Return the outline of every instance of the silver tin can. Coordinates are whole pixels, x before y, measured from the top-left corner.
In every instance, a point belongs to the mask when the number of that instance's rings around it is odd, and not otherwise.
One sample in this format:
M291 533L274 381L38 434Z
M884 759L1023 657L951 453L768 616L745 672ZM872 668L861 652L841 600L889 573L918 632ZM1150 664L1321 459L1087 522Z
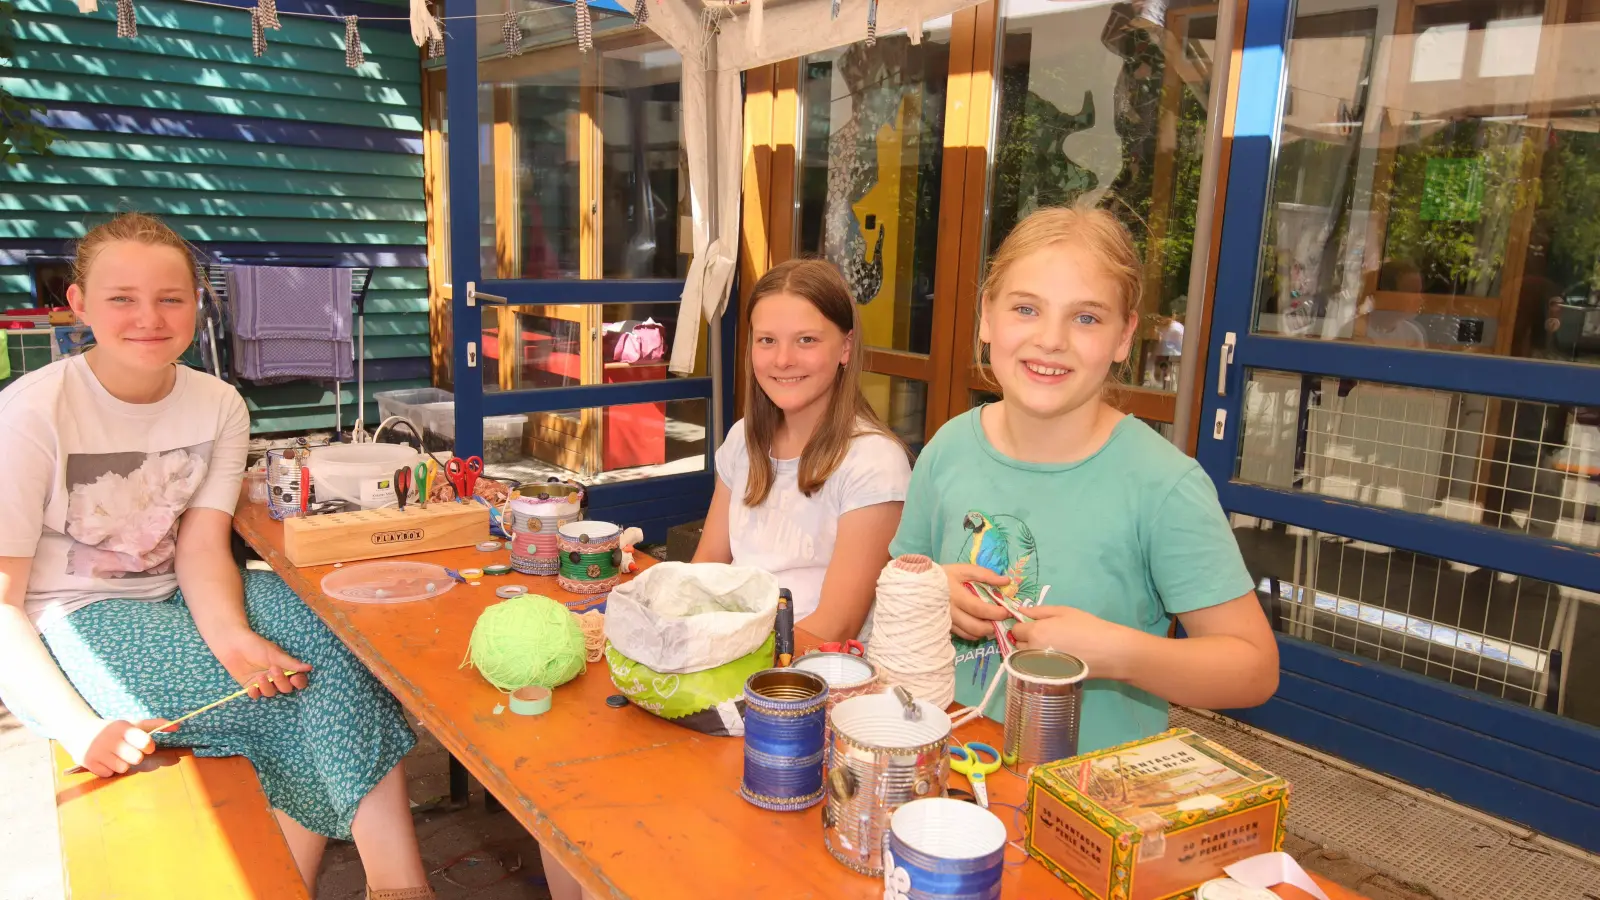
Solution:
M875 666L862 657L851 653L811 651L794 660L791 666L821 676L829 685L829 704L831 708L846 699L863 694L878 692L878 673Z
M1005 722L1002 760L1007 769L1026 778L1034 765L1077 756L1083 683L1088 673L1087 666L1075 657L1055 650L1017 650L1004 660L1007 677Z
M920 798L943 796L948 769L947 749L951 732L951 720L945 712L927 701L914 700L916 712L909 718L906 706L890 692L859 695L840 702L830 710L823 826L825 846L834 857L855 872L876 877L883 873L882 853L890 817L901 805Z

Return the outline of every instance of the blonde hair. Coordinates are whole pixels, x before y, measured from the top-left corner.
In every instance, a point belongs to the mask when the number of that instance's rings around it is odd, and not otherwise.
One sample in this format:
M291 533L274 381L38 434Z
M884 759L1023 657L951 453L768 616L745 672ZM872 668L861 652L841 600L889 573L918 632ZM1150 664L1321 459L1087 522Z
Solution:
M124 212L93 228L76 244L72 272L72 282L82 290L86 290L88 276L96 258L105 245L121 241L128 241L151 246L171 247L183 254L188 263L193 286L198 289L199 277L196 265L196 255L190 245L170 227L156 217L136 212Z
M980 291L979 320L987 305L999 291L1006 276L1020 260L1049 247L1064 244L1081 249L1098 264L1115 286L1123 323L1140 309L1144 290L1142 264L1132 237L1126 226L1109 211L1086 202L1072 206L1043 208L1028 215L1009 232L991 258ZM974 361L983 361L983 343L974 322ZM1118 372L1114 369L1108 376L1108 385L1119 383ZM991 380L985 371L984 380Z
M848 360L836 371L826 412L802 452L797 477L798 487L807 498L817 492L844 461L854 436L875 432L902 443L876 414L860 388L863 353L859 313L846 282L834 266L819 259L793 259L773 267L755 284L743 315L743 331L753 343L752 311L763 298L780 293L794 294L810 302L825 318L856 342ZM745 407L744 416L749 472L743 503L751 508L765 502L774 481L771 446L784 414L759 386L747 351L744 379Z

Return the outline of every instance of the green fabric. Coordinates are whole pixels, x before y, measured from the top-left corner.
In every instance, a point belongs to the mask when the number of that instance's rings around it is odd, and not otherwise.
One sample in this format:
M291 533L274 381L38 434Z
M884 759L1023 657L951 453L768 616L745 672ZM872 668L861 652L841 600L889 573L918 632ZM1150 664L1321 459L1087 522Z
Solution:
M255 700L240 698L187 721L175 733L154 735L159 746L190 747L200 757L243 756L252 762L270 804L317 834L349 841L351 824L359 803L416 743L399 704L275 573L250 571L244 573L246 614L251 628L312 668L307 689L292 694ZM166 601L102 600L81 608L48 626L41 637L71 684L100 716L136 722L148 718L174 719L239 689L203 641L181 593Z
M663 675L621 653L608 642L605 652L613 683L635 705L665 719L678 721L708 733L721 733L719 717L707 717L692 722L683 720L711 709L724 702L742 700L745 684L750 676L774 665L775 638L771 636L755 651L717 667L692 673Z
M10 378L11 373L11 367L8 348L8 336L2 331L0 331L0 381Z
M1171 616L1223 603L1252 592L1253 584L1205 471L1137 418L1124 417L1101 450L1081 461L1056 465L1024 463L1001 454L982 433L979 407L948 422L922 452L915 468L892 554L922 553L942 564L969 562L1020 579L1012 593L1021 603L1035 602L1043 592L1047 605L1072 605L1106 620L1158 635L1166 634ZM1090 680L1085 687L1078 751L1088 752L1155 734L1168 726L1166 702L1120 681ZM957 649L956 700L966 706L978 703L1001 661L993 638L978 643L954 638ZM1003 722L1005 690L1001 688L984 714Z

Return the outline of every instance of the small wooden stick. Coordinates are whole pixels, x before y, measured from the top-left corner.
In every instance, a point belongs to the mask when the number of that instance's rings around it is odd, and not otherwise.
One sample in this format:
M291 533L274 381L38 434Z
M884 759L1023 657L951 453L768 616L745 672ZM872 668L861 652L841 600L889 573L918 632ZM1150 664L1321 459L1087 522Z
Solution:
M236 692L188 713L158 728L143 733L152 739L155 734L171 729L181 723L247 694L251 690L259 687L259 679ZM84 766L78 765L63 771L64 776L88 771ZM291 671L285 670L285 676L292 677L298 673Z

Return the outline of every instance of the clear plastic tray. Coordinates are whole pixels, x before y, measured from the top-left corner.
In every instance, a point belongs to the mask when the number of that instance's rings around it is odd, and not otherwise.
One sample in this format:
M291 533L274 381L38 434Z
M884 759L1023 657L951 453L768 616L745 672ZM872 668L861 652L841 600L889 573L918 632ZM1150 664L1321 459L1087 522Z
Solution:
M401 561L380 561L348 565L330 573L322 579L321 587L324 593L333 599L357 603L387 604L411 602L435 598L450 591L457 584L444 567L428 563Z

